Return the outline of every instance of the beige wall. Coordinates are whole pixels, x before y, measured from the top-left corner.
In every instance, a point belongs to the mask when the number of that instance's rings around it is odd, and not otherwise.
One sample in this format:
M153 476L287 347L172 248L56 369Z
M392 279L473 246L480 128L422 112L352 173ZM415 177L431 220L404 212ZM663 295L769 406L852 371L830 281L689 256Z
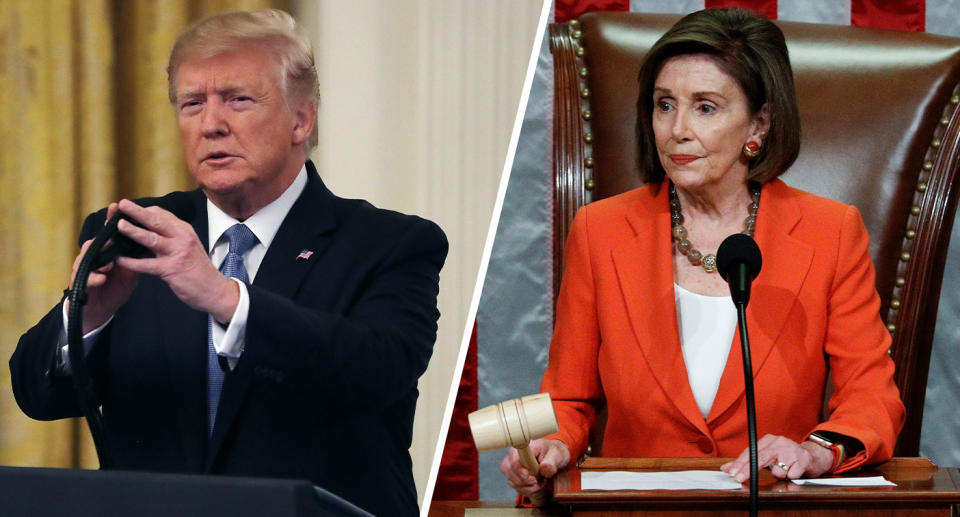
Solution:
M327 185L340 196L366 198L377 206L420 215L439 223L450 241L450 252L441 275L439 335L429 369L421 379L412 453L418 492L421 498L428 478L501 173L542 4L542 0L485 0L463 1L433 0L302 0L293 7L298 18L313 34L321 87L320 144L313 157Z

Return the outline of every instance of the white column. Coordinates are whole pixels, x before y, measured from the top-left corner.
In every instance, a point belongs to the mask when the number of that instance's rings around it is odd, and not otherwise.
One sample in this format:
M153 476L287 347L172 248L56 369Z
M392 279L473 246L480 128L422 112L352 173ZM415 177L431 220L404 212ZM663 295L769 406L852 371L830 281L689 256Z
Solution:
M436 347L429 367L419 384L420 392L411 451L419 497L426 486L486 235L541 6L542 0L491 0L464 2L437 0L396 0L377 2L353 0L301 0L293 11L313 36L321 89L320 143L313 157L326 184L339 196L365 198L380 207L420 215L438 223L447 234L451 249L441 276L439 302L441 316Z

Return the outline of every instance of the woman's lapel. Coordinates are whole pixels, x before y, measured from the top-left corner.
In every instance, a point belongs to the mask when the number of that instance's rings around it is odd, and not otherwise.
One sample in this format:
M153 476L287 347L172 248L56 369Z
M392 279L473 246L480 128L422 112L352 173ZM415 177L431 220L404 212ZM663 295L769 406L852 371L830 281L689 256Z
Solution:
M794 198L791 189L778 179L763 187L757 219L755 238L762 254L763 264L761 271L752 284L747 316L753 375L757 377L762 371L765 363L778 340L793 306L798 300L798 294L806 278L812 262L814 250L812 246L791 236L793 230L802 218L801 207ZM718 418L745 395L742 351L738 330L735 335L714 403L707 419L708 424Z
M638 361L645 361L664 394L669 398L679 412L706 435L708 431L690 387L680 344L673 281L673 267L670 218L666 182L655 191L654 199L639 203L626 217L634 232L634 237L613 248L612 257L631 328L639 350ZM640 365L629 371L642 372L647 369Z

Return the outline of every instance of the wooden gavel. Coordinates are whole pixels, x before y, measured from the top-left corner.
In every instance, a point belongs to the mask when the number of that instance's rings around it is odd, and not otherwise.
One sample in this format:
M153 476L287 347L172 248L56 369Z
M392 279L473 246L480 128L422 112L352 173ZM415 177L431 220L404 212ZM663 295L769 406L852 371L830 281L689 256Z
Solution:
M471 431L478 451L483 452L511 446L518 450L521 464L536 478L539 474L539 463L528 447L530 441L558 431L558 426L549 393L540 393L506 401L472 412L468 416ZM547 502L547 497L540 495L530 499L536 506L541 506Z

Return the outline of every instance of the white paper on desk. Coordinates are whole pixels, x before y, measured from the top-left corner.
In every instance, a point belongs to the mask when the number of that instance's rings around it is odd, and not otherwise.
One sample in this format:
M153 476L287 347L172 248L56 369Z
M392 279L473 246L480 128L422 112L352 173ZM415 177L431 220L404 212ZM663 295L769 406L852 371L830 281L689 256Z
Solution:
M886 479L882 476L874 476L872 477L855 477L833 478L797 479L791 481L796 484L801 485L830 486L844 486L848 487L861 486L897 486L896 484Z
M689 471L663 472L596 471L585 471L581 473L581 490L733 490L742 488L741 484L728 474L721 471L693 470Z

